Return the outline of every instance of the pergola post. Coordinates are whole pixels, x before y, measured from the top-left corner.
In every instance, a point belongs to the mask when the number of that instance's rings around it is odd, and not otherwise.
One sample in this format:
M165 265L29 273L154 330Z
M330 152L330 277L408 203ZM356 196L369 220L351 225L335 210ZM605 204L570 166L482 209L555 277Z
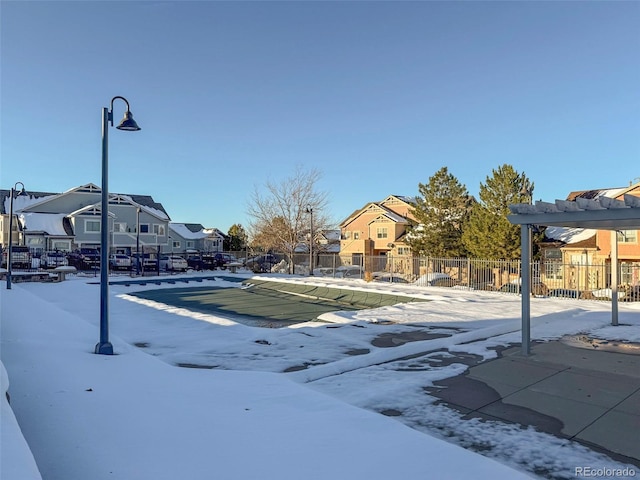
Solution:
M530 355L530 341L531 337L530 326L530 308L531 286L531 225L522 223L521 228L521 315L522 319L521 336L521 351L522 355Z
M611 276L612 308L612 321L611 323L614 327L618 325L618 285L619 281L618 276L618 246L617 231L612 229L611 234Z

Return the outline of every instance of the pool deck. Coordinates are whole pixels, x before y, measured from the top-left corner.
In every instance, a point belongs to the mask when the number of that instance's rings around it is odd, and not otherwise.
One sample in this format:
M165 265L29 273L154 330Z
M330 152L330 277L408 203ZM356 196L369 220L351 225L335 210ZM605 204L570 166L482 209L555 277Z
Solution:
M607 454L621 461L640 466L640 355L605 351L595 348L578 348L559 341L534 344L530 356L522 356L520 346L504 350L500 357L471 367L465 374L437 382L429 393L439 398L441 402L463 413L466 419L476 418L534 426L537 430L575 441Z

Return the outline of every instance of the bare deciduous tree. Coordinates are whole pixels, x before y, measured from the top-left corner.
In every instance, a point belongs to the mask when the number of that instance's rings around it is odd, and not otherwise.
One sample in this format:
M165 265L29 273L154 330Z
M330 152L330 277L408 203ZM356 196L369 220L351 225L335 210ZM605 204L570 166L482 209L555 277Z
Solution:
M293 175L278 182L269 179L262 188L255 187L248 206L248 214L252 219L249 226L253 245L259 245L266 250L272 250L285 253L289 259L289 272L293 273L293 255L299 244L310 242L311 216L313 217L313 227L315 232L328 228L329 224L325 210L327 205L327 194L317 190L317 183L322 173L315 169L307 170L301 167L297 167Z

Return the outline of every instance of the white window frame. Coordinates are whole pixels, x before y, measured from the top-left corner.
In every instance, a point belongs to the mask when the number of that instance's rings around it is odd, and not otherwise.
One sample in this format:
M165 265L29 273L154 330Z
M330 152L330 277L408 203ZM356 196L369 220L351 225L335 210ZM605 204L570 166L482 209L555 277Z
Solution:
M638 242L638 230L621 230L616 232L618 243L627 244L634 244Z
M84 229L85 233L101 233L101 220L89 219L85 219L84 225ZM91 229L93 228L89 228L89 225L97 225L97 230Z
M71 249L71 240L52 240L51 243L51 249L55 251L70 251Z

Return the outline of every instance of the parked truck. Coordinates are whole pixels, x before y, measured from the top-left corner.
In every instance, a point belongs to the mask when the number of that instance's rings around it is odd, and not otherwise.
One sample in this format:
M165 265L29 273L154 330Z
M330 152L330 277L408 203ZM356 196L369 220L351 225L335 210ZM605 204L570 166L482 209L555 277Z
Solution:
M31 268L31 254L29 248L26 246L15 246L15 245L11 247L11 260L12 268L21 268L26 269ZM2 257L2 267L7 269L8 259L8 248L3 250Z

